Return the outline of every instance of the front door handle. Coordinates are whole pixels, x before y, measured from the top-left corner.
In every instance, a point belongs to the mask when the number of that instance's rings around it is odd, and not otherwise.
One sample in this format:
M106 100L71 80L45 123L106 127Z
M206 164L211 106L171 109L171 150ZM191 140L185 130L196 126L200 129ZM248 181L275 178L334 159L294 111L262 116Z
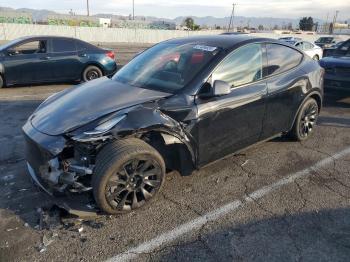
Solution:
M87 54L83 53L85 54L79 54L79 57L87 57Z
M44 56L46 57L42 57L39 59L44 60L50 60L52 58L48 56Z

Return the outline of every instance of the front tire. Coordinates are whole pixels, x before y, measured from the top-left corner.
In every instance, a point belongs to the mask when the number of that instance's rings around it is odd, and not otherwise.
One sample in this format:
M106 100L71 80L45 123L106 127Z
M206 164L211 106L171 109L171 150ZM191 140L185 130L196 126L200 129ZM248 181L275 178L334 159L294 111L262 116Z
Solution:
M292 129L290 133L291 138L297 141L303 141L307 139L312 133L317 120L319 111L319 107L317 102L316 100L312 98L308 98L304 104L302 106L297 116L294 124Z
M1 74L0 77L0 88L1 88L5 87L4 82L3 76Z
M88 66L84 71L83 74L82 78L83 77L84 82L90 81L101 77L103 76L101 69L96 66L90 65L92 66Z
M95 170L92 179L93 194L96 201L101 210L110 214L126 213L139 208L150 202L161 188L164 180L165 172L165 166L164 161L160 154L152 147L140 139L130 139L120 140L106 145L97 156Z
M319 56L318 55L314 55L312 59L316 61L319 61Z

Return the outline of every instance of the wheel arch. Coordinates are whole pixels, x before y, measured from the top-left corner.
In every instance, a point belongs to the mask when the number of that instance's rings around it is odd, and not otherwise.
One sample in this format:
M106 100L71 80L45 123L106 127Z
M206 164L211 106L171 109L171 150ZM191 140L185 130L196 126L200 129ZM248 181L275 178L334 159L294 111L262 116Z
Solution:
M155 148L163 157L169 169L176 169L183 175L188 175L195 169L196 163L196 148L195 143L191 136L184 131L183 125L155 108L150 108L140 105L128 111L125 119L111 131L112 136L117 139L122 139L130 137L135 137L141 139Z
M316 90L314 90L305 96L299 105L299 106L293 118L292 124L289 129L288 131L291 130L301 109L305 102L310 98L311 98L315 99L318 105L319 112L321 111L323 102L322 96L320 92Z
M143 134L140 138L149 144L157 150L162 156L165 162L167 169L174 170L178 171L182 176L186 176L191 174L195 168L195 158L194 153L192 149L188 144L183 142L176 134L171 134L171 133L159 130L153 130Z

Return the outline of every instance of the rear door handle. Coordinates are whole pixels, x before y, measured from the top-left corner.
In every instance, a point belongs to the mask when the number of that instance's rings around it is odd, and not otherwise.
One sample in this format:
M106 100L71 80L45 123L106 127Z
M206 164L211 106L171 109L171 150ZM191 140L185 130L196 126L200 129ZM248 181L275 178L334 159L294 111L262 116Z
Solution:
M79 57L87 57L87 54L79 54Z
M44 60L50 60L52 58L48 56L44 56L46 57L42 57L39 59Z

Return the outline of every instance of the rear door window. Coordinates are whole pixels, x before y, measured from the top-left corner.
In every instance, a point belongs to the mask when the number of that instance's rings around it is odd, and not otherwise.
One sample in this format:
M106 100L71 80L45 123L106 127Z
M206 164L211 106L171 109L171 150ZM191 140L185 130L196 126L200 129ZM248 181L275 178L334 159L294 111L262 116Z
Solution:
M302 61L303 57L302 53L301 53L296 50L286 46L278 44L267 44L266 46L268 62L268 66L267 75L274 75L285 72L299 65Z
M56 53L67 52L72 52L76 51L76 45L74 40L66 39L53 39L52 42L52 51Z
M76 42L77 50L80 51L89 50L93 50L97 49L96 47L88 43L78 40Z

